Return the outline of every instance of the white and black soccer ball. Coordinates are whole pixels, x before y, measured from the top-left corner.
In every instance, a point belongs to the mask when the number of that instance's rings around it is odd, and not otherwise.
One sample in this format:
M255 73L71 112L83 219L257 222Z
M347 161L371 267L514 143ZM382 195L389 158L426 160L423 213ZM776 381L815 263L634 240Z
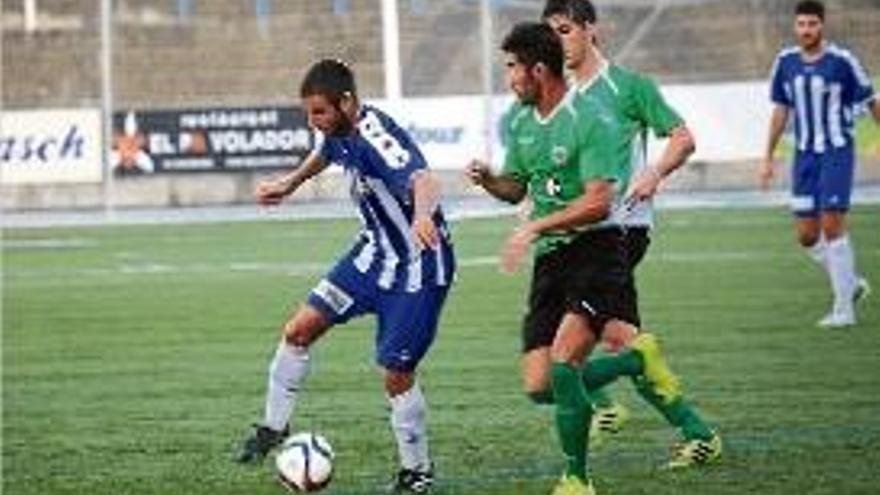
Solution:
M332 477L334 453L328 441L321 435L311 432L301 432L288 437L282 444L275 460L279 479L284 486L293 491L304 492L314 492L322 489L330 483Z

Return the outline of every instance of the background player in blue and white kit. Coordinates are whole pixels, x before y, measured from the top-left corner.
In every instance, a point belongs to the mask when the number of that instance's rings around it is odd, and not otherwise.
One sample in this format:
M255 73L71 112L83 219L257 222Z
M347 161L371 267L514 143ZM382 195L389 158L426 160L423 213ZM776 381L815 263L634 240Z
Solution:
M829 275L834 295L834 302L831 312L819 321L819 326L836 327L851 325L856 322L854 303L869 292L868 282L857 275L851 241L847 233L846 214L849 209L855 163L854 140L854 121L858 112L868 109L876 122L880 123L880 98L875 94L866 71L851 52L823 38L824 5L818 1L808 0L796 4L794 29L799 46L783 49L775 61L771 76L771 98L774 104L765 156L759 172L762 184L766 188L774 176L773 154L791 113L794 119L795 139L795 154L792 179L792 209L797 218L796 225L799 242Z
M441 310L456 269L450 236L438 202L438 185L427 169L425 159L408 134L383 112L358 102L353 73L341 62L326 59L312 66L302 82L301 93L311 126L321 133L320 144L302 166L281 179L262 182L257 189L257 200L263 204L276 204L330 164L339 164L351 178L351 194L363 226L353 245L311 292L306 302L283 327L283 337L270 365L264 420L245 442L239 460L243 462L258 461L282 441L301 386L309 371L309 346L327 330L354 317L370 313L377 315L376 360L385 372L385 386L391 409L391 423L397 442L401 465L393 487L395 491L426 492L433 482L425 425L426 403L414 372L434 339Z

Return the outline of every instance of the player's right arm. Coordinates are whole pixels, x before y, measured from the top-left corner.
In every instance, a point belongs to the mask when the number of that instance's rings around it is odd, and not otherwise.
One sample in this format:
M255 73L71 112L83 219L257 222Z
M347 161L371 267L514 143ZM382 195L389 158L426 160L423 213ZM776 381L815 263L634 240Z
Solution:
M787 124L789 110L793 105L792 96L786 88L786 72L784 68L787 59L790 55L789 51L783 51L777 56L770 73L770 98L774 105L770 120L767 143L762 161L758 171L759 181L762 188L767 189L775 176L775 167L774 156L776 148Z
M530 245L544 233L566 231L597 223L605 219L610 215L615 192L614 181L600 179L596 180L591 179L584 183L582 195L570 203L564 208L546 216L529 221L518 227L505 243L501 258L501 268L503 272L511 273L517 270L528 252Z
M873 100L869 104L870 113L877 124L880 125L880 96L875 96Z
M496 198L509 203L516 204L523 200L527 192L527 187L522 183L511 176L504 174L497 175L492 172L488 164L474 159L465 169L465 173L472 183L480 186L490 194Z
M657 191L660 184L664 179L683 166L687 160L696 150L695 138L680 114L666 101L655 82L649 77L633 74L634 111L638 118L659 137L668 139L659 159L655 164L644 167L630 185L628 196L630 200L640 201L650 199Z
M513 204L521 202L527 194L528 173L521 158L517 143L517 133L521 131L519 120L529 113L521 104L514 103L505 113L502 119L501 131L506 150L503 169L500 174L494 174L488 164L477 160L472 161L465 167L465 174L473 184L480 186L497 199Z
M261 205L276 205L281 203L285 197L291 194L299 188L305 181L321 172L327 167L328 163L319 152L315 150L310 153L302 164L287 174L277 177L260 181L257 185L255 193L257 203Z
M778 104L774 106L770 121L769 127L767 144L762 162L759 169L759 178L761 187L765 189L769 187L775 175L775 165L774 158L775 150L782 135L785 129L788 117L788 107Z

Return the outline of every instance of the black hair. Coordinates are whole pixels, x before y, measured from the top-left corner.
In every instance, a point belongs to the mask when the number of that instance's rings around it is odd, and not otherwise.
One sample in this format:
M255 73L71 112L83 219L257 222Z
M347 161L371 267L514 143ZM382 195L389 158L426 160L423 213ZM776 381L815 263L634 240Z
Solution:
M823 3L817 0L801 0L796 6L795 11L795 15L814 15L824 22L825 14L825 8Z
M517 61L531 68L538 63L543 63L555 76L563 77L564 52L560 39L550 26L544 23L530 22L523 22L515 25L502 42L502 50L515 56Z
M596 10L593 4L590 0L547 0L542 15L542 19L547 19L558 14L569 18L576 23L583 25L588 23L595 24L597 20Z
M325 96L331 103L337 104L344 95L356 96L356 88L354 75L351 69L341 61L332 59L324 59L312 65L307 72L300 86L300 96L303 98L317 94Z

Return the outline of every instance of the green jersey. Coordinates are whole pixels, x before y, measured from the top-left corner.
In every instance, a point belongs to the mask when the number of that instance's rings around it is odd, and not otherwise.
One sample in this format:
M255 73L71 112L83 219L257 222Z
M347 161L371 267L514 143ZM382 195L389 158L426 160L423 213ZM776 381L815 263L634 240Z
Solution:
M514 103L505 120L505 134L506 152L503 174L526 186L533 205L531 218L541 218L563 209L584 193L584 183L597 180L606 180L618 183L626 181L628 172L616 166L606 147L589 145L607 140L608 136L602 120L584 114L573 105L574 92L570 92L548 116L541 118L534 106ZM591 227L586 225L583 229L545 233L540 236L536 243L536 255L541 255L569 242L582 230Z
M657 137L667 137L673 129L683 124L681 116L667 104L657 86L651 79L628 69L605 62L595 77L577 87L578 97L573 100L578 113L596 116L600 119L611 115L603 124L606 128L607 140L590 142L589 146L603 148L602 154L610 158L615 166L626 169L628 178L646 166L647 130L652 130ZM631 210L616 208L612 216L606 223L650 226L652 222L650 203L641 203Z

